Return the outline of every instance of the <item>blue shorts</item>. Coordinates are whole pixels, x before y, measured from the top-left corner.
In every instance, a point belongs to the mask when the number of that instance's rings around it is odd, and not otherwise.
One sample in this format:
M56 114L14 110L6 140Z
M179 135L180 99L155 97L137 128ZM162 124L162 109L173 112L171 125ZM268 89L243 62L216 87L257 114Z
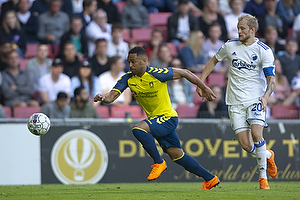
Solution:
M175 130L178 124L178 117L167 117L163 115L152 118L148 118L144 120L149 126L150 128L150 133L158 142L162 148L165 153L166 149L170 147L181 148L181 146L179 138Z

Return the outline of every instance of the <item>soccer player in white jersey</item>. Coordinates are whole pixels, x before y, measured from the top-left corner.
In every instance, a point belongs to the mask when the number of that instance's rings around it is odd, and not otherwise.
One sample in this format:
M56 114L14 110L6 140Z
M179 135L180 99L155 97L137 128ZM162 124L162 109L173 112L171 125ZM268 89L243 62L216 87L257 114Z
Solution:
M227 41L218 51L212 59L207 64L200 77L203 82L211 72L217 63L226 59L229 59L229 77L226 92L226 104L227 104L232 127L242 148L248 152L255 154L260 172L259 177L260 189L270 189L267 179L266 170L268 170L269 175L274 178L277 174L277 168L274 159L274 152L271 150L266 150L266 145L263 136L263 129L266 124L266 119L267 100L272 93L275 87L275 74L274 59L272 51L267 45L255 38L255 34L258 28L258 23L256 18L248 14L240 16L237 26L239 38ZM201 94L200 87L196 90Z

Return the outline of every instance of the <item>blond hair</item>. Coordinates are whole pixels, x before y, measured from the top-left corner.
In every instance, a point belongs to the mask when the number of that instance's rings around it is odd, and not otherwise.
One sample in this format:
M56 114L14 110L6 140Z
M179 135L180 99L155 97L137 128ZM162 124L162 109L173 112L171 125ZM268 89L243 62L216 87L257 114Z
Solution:
M8 10L10 11L7 11L4 17L4 19L2 23L2 25L4 29L7 34L10 32L10 29L7 23L6 24L6 19L8 15L9 14L11 13L15 16L16 20L15 28L18 30L21 30L21 28L19 20L18 20L16 12L12 10Z
M245 14L238 18L238 22L239 22L245 19L247 21L247 25L248 25L250 29L255 28L255 33L258 29L258 23L257 19L253 16L249 14Z
M189 38L187 42L187 45L191 47L193 54L195 57L199 55L199 54L202 55L203 53L202 45L201 47L198 42L199 38L199 32L203 33L202 32L202 31L197 30L199 31L194 31L190 32L190 34Z

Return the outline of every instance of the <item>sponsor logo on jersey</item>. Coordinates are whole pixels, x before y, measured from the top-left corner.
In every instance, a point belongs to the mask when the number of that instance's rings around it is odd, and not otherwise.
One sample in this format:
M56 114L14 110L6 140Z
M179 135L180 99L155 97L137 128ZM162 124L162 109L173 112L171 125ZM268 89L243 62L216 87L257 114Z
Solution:
M232 66L239 69L239 70L243 69L254 70L256 67L256 65L252 64L252 61L251 64L249 64L244 61L237 59L233 59L232 62Z
M65 184L94 184L100 181L106 172L108 164L108 154L105 145L99 137L93 133L87 130L80 129L76 129L65 133L56 141L51 152L51 166L54 173L57 179L61 182Z

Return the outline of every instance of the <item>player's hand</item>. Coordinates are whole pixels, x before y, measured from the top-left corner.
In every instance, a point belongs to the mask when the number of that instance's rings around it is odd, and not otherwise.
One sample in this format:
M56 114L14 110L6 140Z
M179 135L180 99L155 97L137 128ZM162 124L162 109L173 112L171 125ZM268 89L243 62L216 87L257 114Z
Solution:
M100 94L98 94L94 96L94 102L99 102L100 100L100 102L104 100L105 96L104 98L104 95Z
M259 97L259 101L261 101L262 105L262 111L264 111L265 112L267 108L267 99L264 97Z
M210 101L216 98L216 96L210 88L206 86L206 87L203 91L201 88L197 87L196 90L196 91L200 97L204 97L205 98L209 101ZM204 102L204 99L203 100Z

